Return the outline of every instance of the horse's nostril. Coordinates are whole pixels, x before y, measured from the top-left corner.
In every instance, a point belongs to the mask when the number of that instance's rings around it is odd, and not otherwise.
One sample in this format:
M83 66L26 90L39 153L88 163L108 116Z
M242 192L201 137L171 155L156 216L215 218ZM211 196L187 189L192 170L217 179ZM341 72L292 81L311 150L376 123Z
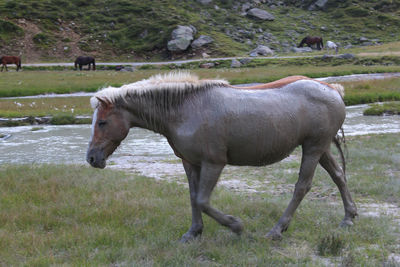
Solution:
M91 156L89 160L90 164L93 164L95 160L93 156Z

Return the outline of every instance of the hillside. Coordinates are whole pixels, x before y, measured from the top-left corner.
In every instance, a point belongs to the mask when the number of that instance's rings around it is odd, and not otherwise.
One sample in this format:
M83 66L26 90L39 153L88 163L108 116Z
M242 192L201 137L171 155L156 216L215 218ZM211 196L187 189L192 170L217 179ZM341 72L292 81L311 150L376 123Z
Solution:
M190 58L201 55L202 51L212 56L227 56L246 55L259 44L265 45L277 52L287 52L292 47L297 45L304 36L309 35L322 36L325 40L331 40L343 47L353 45L368 45L400 40L399 30L400 22L400 0L370 0L366 1L350 0L298 0L199 0L195 1L173 0L91 0L0 0L0 54L22 55L24 62L69 60L77 55L88 54L96 56L99 60L159 60L180 57ZM173 30L179 25L193 25L196 29L194 38L204 35L211 37L213 42L196 50L190 47L183 52L176 53L168 50L167 45ZM266 11L273 16L273 20L261 20L249 15L248 11L253 8L258 8Z

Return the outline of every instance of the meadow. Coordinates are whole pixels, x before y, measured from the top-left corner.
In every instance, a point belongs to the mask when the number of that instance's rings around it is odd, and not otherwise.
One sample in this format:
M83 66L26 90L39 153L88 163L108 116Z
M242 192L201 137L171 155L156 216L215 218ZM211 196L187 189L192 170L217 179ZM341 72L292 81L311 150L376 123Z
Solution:
M121 171L101 170L76 165L1 165L0 173L0 265L7 266L23 265L32 266L64 265L79 266L238 266L325 266L329 264L347 266L396 266L400 236L400 214L387 212L385 206L399 206L400 186L398 178L400 173L399 134L387 134L347 138L349 152L347 179L354 199L359 208L359 216L351 228L337 227L344 214L338 190L325 172L318 166L312 189L303 201L282 241L272 241L263 237L281 215L291 196L299 165L298 159L300 151L296 150L293 157L297 160L289 160L268 167L252 168L227 167L220 181L232 176L250 181L264 181L256 192L230 190L220 186L216 190L212 200L215 206L227 213L239 216L244 221L245 231L241 236L237 236L205 216L205 228L202 238L187 244L179 244L178 239L188 229L190 222L189 193L183 176L175 178L175 183L143 177ZM374 215L370 208L377 206L382 209L380 215Z
M106 86L118 86L147 78L152 75L159 73L167 72L168 70L150 69L131 72L100 71L94 72L54 71L41 71L13 72L5 73L0 81L0 95L12 97L23 95L33 95L51 93L94 92ZM83 115L90 116L92 112L89 102L89 96L81 97L64 97L22 98L0 99L0 117L9 118L33 116L51 116L62 115L79 116ZM298 67L290 66L282 67L276 66L233 69L226 68L216 69L195 69L189 70L203 78L223 78L234 84L252 81L268 81L277 79L288 75L301 74L313 77L327 76L327 74L338 74L334 71L346 70L350 73L355 70L355 66L347 66L305 67L300 72ZM380 80L369 80L349 82L341 82L344 86L346 91L345 100L346 105L351 105L376 102L400 100L400 77ZM366 71L379 70L365 67Z

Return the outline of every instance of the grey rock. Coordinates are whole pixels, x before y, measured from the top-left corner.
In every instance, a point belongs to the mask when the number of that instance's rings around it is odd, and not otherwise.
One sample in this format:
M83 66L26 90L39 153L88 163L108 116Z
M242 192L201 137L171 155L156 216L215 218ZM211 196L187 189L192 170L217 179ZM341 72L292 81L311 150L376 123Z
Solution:
M355 55L350 53L344 53L346 54L339 55L338 58L346 59L350 59L355 58Z
M251 8L251 4L249 3L244 3L241 8L242 13L243 12L246 12Z
M370 41L365 37L360 37L359 40L361 42L365 42Z
M251 57L262 55L260 56L273 55L274 53L269 47L262 45L260 45L255 49L250 52L250 56L253 56Z
M237 68L241 67L242 64L237 60L236 59L232 59L232 61L230 67L233 68Z
M191 45L193 49L197 49L203 46L205 46L212 43L214 41L213 38L210 37L205 35L201 35L200 37L193 41Z
M179 51L183 51L187 49L194 38L193 36L195 35L197 31L195 27L191 26L183 26L179 25L178 27L173 30L171 35L172 39L168 42L167 47L169 51L175 51L173 52Z
M251 17L256 18L261 20L265 20L272 21L276 18L273 15L266 11L258 8L253 8L248 11L247 10L247 15Z
M197 0L198 3L205 5L211 4L212 2L212 0Z
M180 38L179 39L175 39L168 42L167 47L169 51L173 51L174 52L179 51L183 51L187 49L189 47L191 40Z
M320 9L325 9L326 5L328 2L328 0L319 0L317 1L311 5L310 6L308 9L311 11L313 10Z
M293 47L292 46L291 51L297 53L312 52L312 49L309 47L303 47L301 48Z
M243 65L245 65L251 62L253 60L250 58L241 58L243 59L239 59L239 62Z

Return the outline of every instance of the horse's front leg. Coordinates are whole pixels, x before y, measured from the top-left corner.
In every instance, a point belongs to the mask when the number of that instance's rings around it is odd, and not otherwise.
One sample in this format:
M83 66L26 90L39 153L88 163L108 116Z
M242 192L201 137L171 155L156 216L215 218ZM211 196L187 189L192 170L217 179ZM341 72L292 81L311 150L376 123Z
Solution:
M309 153L305 152L303 147L303 153L299 176L298 181L295 186L294 194L287 208L284 213L281 217L278 222L269 232L266 237L270 238L274 240L278 240L282 239L282 232L286 231L289 225L295 211L306 194L311 188L312 179L314 174L314 172L320 158L321 153Z
M233 232L237 234L241 234L243 227L242 222L238 219L230 215L227 215L212 207L209 202L211 194L217 182L222 170L224 167L224 165L208 163L209 162L202 162L201 168L199 186L198 192L196 200L198 205L202 211L222 225L230 228Z
M192 224L189 230L182 237L180 241L183 242L187 242L192 240L202 234L203 226L202 216L200 207L197 205L196 200L198 192L199 181L200 173L200 167L192 164L184 160L182 160L183 165L188 179L191 205L192 209Z

